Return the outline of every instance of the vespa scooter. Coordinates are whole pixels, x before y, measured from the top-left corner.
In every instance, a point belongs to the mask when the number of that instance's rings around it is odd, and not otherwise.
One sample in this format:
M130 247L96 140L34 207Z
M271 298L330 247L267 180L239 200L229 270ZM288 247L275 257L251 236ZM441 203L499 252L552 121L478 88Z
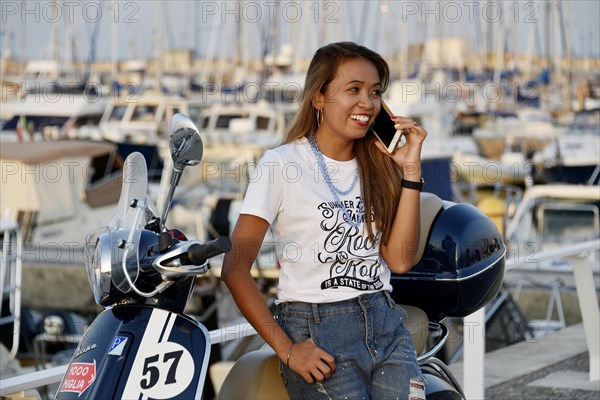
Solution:
M207 259L229 251L231 244L228 238L222 237L206 243L184 240L177 231L168 230L165 225L171 200L184 168L200 163L203 148L198 131L190 119L177 113L170 122L170 149L174 167L165 208L161 216L147 195L148 178L145 161L141 153L133 153L125 161L121 194L116 213L109 225L88 235L87 247L90 251L86 261L89 280L97 303L106 308L87 329L73 356L56 394L56 399L165 399L169 398L192 399L201 397L210 355L210 338L205 327L183 313L194 283L194 277L208 271Z

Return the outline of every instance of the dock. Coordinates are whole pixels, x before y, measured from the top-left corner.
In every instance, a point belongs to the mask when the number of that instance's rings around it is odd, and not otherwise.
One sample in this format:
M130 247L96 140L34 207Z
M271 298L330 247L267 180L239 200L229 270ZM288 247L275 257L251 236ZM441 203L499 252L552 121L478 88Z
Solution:
M588 352L583 324L579 323L537 339L519 343L485 354L485 399L509 400L524 399L532 400L539 399L563 399L596 400L600 399L600 377L596 376L594 381L590 380ZM449 366L452 372L463 384L463 362L458 362Z

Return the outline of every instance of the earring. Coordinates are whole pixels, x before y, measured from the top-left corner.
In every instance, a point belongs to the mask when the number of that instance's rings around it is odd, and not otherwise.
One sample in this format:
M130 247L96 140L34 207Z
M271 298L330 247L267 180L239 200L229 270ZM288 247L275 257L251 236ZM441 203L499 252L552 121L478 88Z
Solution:
M320 128L320 125L323 119L323 117L324 111L321 109L316 109L316 115L317 123L317 127Z

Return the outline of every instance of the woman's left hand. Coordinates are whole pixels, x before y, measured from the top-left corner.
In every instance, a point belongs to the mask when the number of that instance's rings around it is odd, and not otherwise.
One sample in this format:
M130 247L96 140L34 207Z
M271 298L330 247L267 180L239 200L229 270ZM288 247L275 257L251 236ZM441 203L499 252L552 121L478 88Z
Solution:
M382 144L378 141L375 142L379 150L386 154L390 155L398 166L402 168L404 175L412 175L411 172L420 174L421 152L423 143L427 135L426 131L412 119L396 116L392 118L395 123L395 127L406 139L406 143L400 147L396 148L392 154L388 153Z

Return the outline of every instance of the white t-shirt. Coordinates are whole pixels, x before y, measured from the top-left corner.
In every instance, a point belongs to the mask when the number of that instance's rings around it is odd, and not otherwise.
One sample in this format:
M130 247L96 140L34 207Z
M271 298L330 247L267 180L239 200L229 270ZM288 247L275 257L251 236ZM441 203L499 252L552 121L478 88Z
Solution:
M390 282L390 270L379 255L379 233L375 244L369 241L364 222L356 227L343 220L343 207L336 201L322 175L316 158L306 137L266 152L253 173L240 213L255 215L269 222L273 235L277 258L281 267L278 291L278 302L297 301L316 303L324 303L345 300L363 294L392 289ZM357 166L356 160L341 162L323 156L332 182L338 189L345 191L350 187L355 177ZM364 221L359 181L350 194L338 197L354 220Z

